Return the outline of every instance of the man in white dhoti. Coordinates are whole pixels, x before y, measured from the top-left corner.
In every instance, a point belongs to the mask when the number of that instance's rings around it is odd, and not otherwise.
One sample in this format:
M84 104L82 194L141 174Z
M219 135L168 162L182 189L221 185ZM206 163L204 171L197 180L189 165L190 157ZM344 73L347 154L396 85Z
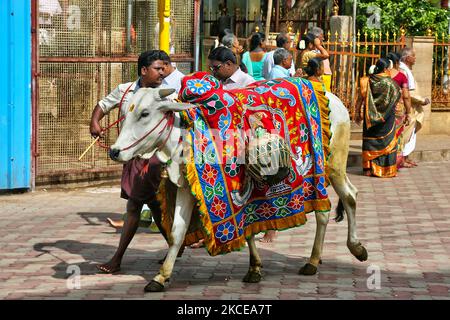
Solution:
M407 157L414 151L416 144L416 135L422 127L424 119L424 112L423 107L430 104L430 100L419 95L418 88L412 72L412 68L416 61L416 56L414 48L404 48L401 53L401 57L400 68L407 76L413 110L411 116L411 120L409 124L405 129L403 133L405 144L403 154L406 162L414 166L418 165L414 162Z

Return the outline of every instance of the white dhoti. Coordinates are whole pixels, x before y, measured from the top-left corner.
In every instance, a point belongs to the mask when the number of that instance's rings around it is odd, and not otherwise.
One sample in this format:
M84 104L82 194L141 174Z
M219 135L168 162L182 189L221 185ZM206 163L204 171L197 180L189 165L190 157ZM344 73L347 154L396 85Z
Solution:
M404 148L402 154L405 158L406 157L412 153L415 149L416 145L416 135L415 131L414 131L410 139L404 146Z

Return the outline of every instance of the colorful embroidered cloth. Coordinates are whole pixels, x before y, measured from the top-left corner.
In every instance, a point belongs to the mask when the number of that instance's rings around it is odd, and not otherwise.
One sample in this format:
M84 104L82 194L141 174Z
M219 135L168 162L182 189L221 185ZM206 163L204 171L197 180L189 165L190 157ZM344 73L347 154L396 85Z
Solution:
M213 77L205 73L197 73L183 79L179 98L183 101L198 105L182 115L189 130L185 138L189 147L190 159L186 166L186 176L196 200L202 229L187 234L185 244L188 245L204 238L206 247L211 256L241 249L245 244L245 238L257 233L271 229L280 230L302 225L306 222L306 212L331 210L326 188L326 155L323 149L328 150L330 131L328 101L323 93L316 92L309 81L299 78L258 82L247 88L229 91L223 90L221 84ZM284 181L271 187L257 183L245 175L245 149L251 134L256 127L264 128L267 132L279 134L289 144L292 154L292 167L289 175ZM163 224L172 220L163 218Z

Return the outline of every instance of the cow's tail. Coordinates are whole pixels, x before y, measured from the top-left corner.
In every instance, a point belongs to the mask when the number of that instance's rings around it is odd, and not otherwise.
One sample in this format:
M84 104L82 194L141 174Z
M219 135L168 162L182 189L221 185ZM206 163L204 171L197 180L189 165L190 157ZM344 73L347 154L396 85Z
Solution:
M341 199L339 199L337 208L336 209L336 216L334 220L338 223L343 221L345 216L345 211L343 203Z

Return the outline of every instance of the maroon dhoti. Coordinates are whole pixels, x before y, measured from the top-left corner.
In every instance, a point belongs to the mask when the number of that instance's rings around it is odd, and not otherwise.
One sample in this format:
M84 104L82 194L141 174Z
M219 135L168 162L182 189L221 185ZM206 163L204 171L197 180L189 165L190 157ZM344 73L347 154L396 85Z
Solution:
M121 183L121 197L125 199L130 199L140 203L150 203L156 200L156 195L161 179L161 165L157 157L155 156L149 159L135 158L127 162L123 167Z

